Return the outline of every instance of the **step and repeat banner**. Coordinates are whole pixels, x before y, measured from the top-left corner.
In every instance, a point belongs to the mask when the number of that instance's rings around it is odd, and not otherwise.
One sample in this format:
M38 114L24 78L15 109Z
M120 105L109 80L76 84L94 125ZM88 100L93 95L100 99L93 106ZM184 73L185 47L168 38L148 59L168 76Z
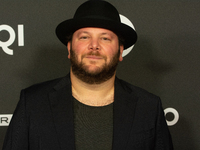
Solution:
M175 150L200 150L200 116L199 112L200 106L200 32L200 1L189 1L184 0L168 1L158 1L154 0L150 1L112 0L107 1L112 3L119 11L122 22L130 26L136 30L138 34L138 42L130 48L123 54L124 60L118 65L117 76L129 82L161 97L166 118L172 137ZM19 99L21 89L25 88L33 84L64 76L69 72L69 61L67 57L67 49L57 38L55 34L56 25L66 19L72 18L74 13L78 6L84 2L84 0L50 0L46 1L22 0L11 0L5 1L1 0L0 9L0 108L0 149L2 148L4 137L13 113Z

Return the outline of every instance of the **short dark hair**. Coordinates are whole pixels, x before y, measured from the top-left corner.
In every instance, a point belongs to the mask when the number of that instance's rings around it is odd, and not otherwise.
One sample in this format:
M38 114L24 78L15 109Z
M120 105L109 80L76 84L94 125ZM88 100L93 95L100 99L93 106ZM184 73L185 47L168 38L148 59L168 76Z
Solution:
M119 42L120 47L122 45L124 45L125 41L125 40L121 35L117 34Z
M71 42L72 40L73 33L71 33L67 35L66 38L66 43ZM66 45L67 45L68 44L66 44Z

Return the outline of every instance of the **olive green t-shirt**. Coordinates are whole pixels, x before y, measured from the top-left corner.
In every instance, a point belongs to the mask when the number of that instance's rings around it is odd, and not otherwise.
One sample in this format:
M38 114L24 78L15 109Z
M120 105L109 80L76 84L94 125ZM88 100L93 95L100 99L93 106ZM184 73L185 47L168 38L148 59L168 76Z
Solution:
M113 103L105 106L102 106L98 107L85 105L74 98L74 115L75 135L75 142L76 150L110 150L112 149L113 129Z

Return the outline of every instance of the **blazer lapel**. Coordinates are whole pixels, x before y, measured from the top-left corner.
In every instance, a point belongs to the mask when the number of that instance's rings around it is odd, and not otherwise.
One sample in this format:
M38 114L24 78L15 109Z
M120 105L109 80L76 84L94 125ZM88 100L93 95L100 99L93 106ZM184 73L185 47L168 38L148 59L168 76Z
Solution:
M118 78L116 78L115 83L115 92L114 111L114 121L113 146L113 150L119 150L126 149L126 146L128 142L129 136L129 134L132 128L134 119L134 114L137 101L137 97L133 94L131 89L122 83L121 82Z
M53 119L55 126L57 134L58 142L60 143L60 147L62 150L67 149L74 150L75 148L75 140L74 131L73 108L73 104L71 90L71 83L68 75L67 77L62 79L54 88L54 92L50 93L49 96L52 112Z

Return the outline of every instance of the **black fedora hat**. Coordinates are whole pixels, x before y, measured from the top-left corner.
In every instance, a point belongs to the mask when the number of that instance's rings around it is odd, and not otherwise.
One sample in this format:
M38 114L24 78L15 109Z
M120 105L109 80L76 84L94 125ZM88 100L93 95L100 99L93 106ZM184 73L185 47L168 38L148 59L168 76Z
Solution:
M134 29L125 24L121 23L118 11L117 10L114 6L107 2L102 0L89 0L78 7L73 18L62 22L57 26L56 30L56 34L59 39L63 44L67 45L68 41L66 37L73 33L77 30L81 28L88 27L95 27L104 28L112 31L118 35L119 36L123 38L124 49L126 49L136 43L137 37L137 35Z

